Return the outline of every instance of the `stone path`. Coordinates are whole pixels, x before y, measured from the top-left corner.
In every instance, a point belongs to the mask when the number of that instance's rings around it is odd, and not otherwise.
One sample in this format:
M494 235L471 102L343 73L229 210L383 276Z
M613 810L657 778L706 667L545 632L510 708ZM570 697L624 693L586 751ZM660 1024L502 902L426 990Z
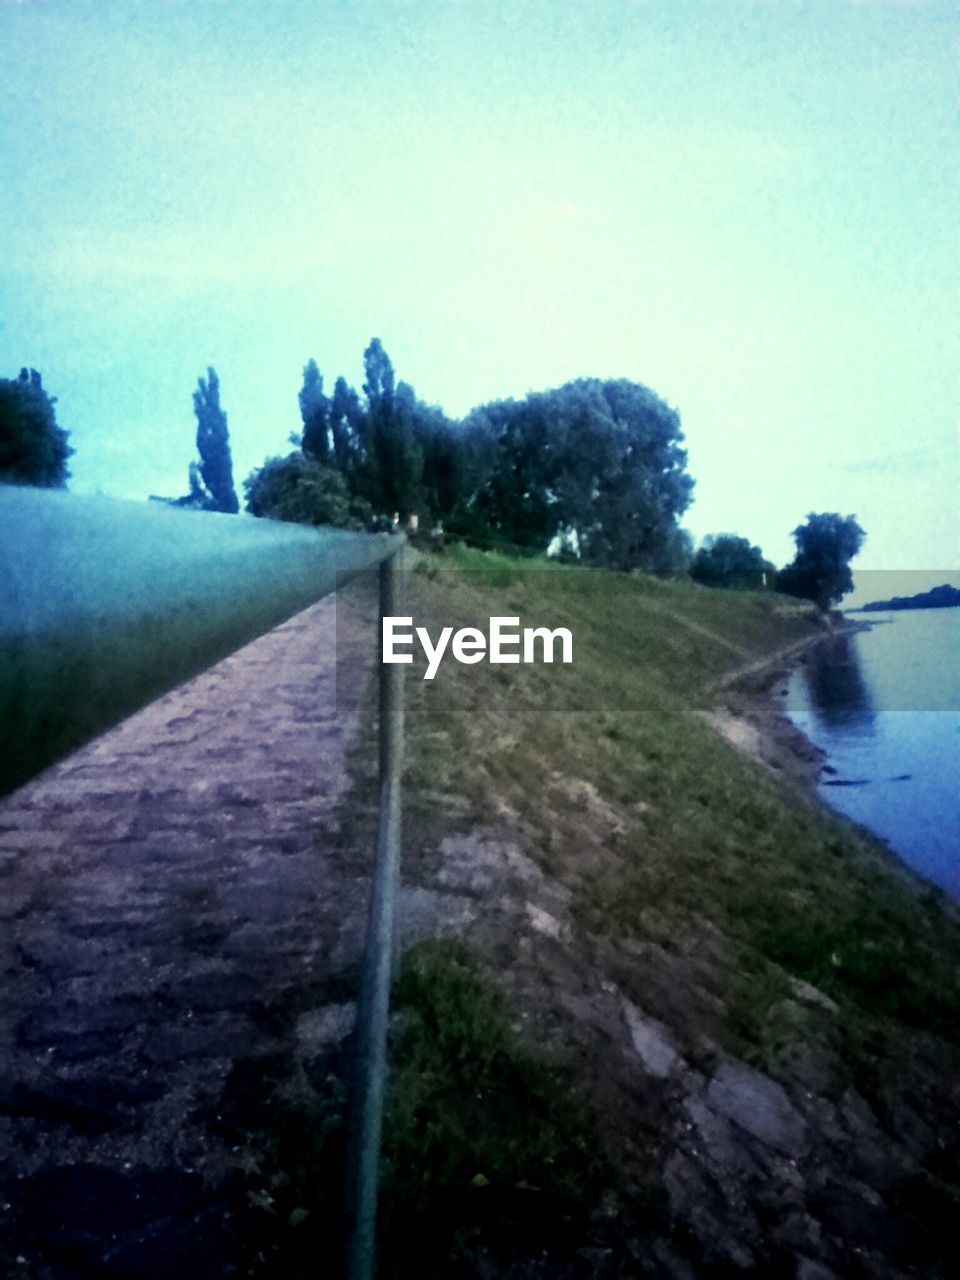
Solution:
M358 584L313 607L157 701L0 803L0 1274L42 1280L97 1276L212 1280L233 1273L233 1206L213 1193L230 1166L229 1136L218 1131L218 1104L236 1063L291 1051L291 1027L324 1023L331 977L357 964L368 888L363 858L342 848L337 810L347 786L346 753L356 739L375 646L375 596Z

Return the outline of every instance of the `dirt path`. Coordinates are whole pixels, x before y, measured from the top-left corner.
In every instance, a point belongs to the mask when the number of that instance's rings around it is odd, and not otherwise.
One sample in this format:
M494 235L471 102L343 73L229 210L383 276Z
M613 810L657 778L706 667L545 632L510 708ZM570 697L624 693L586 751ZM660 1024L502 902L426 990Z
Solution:
M330 597L143 710L0 803L0 958L3 970L0 1043L0 1273L42 1280L95 1276L213 1280L231 1274L234 1206L214 1193L231 1166L230 1135L219 1123L223 1092L238 1065L271 1052L290 1055L313 1031L322 1036L332 974L347 971L359 956L367 887L363 861L342 849L336 810L347 786L346 753L359 732L361 702L374 655L374 597L356 586L341 596L337 655L337 603Z

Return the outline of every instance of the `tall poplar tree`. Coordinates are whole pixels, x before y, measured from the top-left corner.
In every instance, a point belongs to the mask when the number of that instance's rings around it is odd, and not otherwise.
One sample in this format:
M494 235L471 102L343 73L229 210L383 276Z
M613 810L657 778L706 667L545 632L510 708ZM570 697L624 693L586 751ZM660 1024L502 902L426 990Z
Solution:
M402 519L417 511L421 495L420 487L423 471L423 456L416 439L414 425L416 402L411 388L403 382L397 387L393 366L379 339L373 338L364 353L366 408L362 424L364 453L369 491L365 495L376 510L386 514L397 512Z
M301 442L302 451L305 456L326 466L330 460L330 446L329 427L330 403L323 390L323 379L315 360L311 358L303 370L303 384L298 396L303 427Z
M234 483L227 417L220 404L220 384L215 369L208 366L206 381L201 376L193 396L194 408L198 423L196 441L200 458L198 478L196 464L191 467L191 496L198 500L194 505L201 505L208 510L234 514L240 509Z

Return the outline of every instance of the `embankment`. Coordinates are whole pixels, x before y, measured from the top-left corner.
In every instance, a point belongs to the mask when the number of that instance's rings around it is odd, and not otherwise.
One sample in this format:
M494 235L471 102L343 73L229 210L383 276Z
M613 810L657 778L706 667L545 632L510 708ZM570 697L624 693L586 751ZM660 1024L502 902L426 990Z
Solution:
M469 1010L448 1019L446 1088L416 1087L419 1147L404 1135L405 1167L394 1164L387 1202L444 1204L441 1236L464 1273L536 1276L947 1276L951 1262L950 1204L957 1190L959 929L944 897L895 865L882 845L829 813L810 793L817 755L770 704L770 683L787 660L823 633L815 620L774 597L710 592L691 585L519 565L467 553L421 563L410 577L409 612L450 625L470 625L497 613L574 630L573 667L450 667L430 686L411 668L406 876L409 936L421 936L432 974L463 967L463 945L544 1071L569 1070L594 1118L580 1181L504 1122L494 1090L464 1103L463 1062L470 1058ZM402 1069L396 1088L408 1091L416 1055ZM410 1258L407 1237L393 1239L394 1256ZM484 1133L483 1158L476 1157L472 1134Z
M730 679L820 635L815 621L775 599L454 552L421 560L408 576L406 611L428 627L482 625L495 614L574 631L571 666L445 666L435 682L408 667L401 966L392 1025L383 1168L383 1273L395 1277L557 1278L668 1277L945 1277L951 1274L958 1172L960 931L942 896L895 868L883 847L822 808L782 764L733 749L709 718L744 719ZM364 738L359 681L370 655L369 620L342 628L338 649L354 675L334 691L332 610L316 632L305 614L95 742L0 806L9 935L1 1105L12 1233L0 1245L9 1273L37 1280L93 1275L307 1277L336 1253L349 1038L376 810L372 688Z

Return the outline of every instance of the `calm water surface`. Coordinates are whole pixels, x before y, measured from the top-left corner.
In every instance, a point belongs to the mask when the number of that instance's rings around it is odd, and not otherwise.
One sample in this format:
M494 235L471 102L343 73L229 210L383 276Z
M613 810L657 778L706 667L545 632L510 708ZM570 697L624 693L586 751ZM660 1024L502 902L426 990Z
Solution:
M857 615L874 623L870 631L835 638L814 646L790 679L786 706L793 720L829 757L819 793L828 803L886 840L910 866L960 900L960 608Z

